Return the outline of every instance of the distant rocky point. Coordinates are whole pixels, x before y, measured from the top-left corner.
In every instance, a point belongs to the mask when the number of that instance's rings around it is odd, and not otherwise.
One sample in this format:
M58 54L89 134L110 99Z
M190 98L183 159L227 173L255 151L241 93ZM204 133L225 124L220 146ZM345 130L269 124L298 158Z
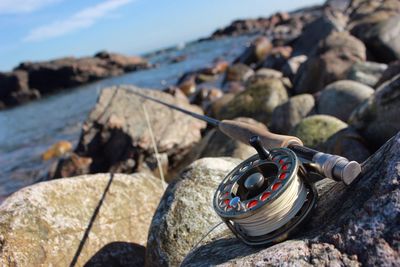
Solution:
M125 73L142 69L150 68L151 66L145 59L135 56L126 56L119 54L102 51L91 57L85 57L79 58L71 57L67 57L54 60L39 62L24 62L19 65L10 72L0 73L0 109L15 106L39 98L43 95L62 89L73 87L109 77L121 75Z

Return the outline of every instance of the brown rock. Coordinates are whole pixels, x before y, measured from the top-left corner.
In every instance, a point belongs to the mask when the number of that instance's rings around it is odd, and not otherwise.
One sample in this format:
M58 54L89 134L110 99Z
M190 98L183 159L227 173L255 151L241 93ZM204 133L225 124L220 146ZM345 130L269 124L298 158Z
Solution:
M294 80L294 85L296 93L312 93L320 91L324 86L335 81L345 79L348 71L355 62L361 61L365 61L366 57L366 50L364 44L360 41L346 32L334 32L320 43L314 55L309 58L300 68Z
M24 71L14 71L12 72L4 73L0 73L0 102L4 107L18 105L35 99L40 98L40 94L37 90L33 89L30 90L28 84L28 74Z
M155 134L155 140L159 154L167 153L168 157L169 169L173 168L189 152L193 145L201 139L201 129L205 128L205 123L179 112L175 111L153 102L144 100L129 91L135 90L144 94L201 114L202 112L199 108L163 92L148 89L142 90L133 86L122 86L104 89L101 94L96 105L83 125L83 131L75 153L81 157L91 157L90 173L105 172L109 171L130 173L139 170L149 170L157 172L157 165L153 165L154 151L148 126L142 108L143 103L148 114L152 130ZM65 165L60 161L59 171L61 175L66 167L68 169L69 164Z
M261 36L256 38L244 52L236 59L235 59L234 63L240 63L245 64L250 66L253 65L257 65L263 61L264 61L267 56L271 51L273 47L273 46L269 39L265 37Z

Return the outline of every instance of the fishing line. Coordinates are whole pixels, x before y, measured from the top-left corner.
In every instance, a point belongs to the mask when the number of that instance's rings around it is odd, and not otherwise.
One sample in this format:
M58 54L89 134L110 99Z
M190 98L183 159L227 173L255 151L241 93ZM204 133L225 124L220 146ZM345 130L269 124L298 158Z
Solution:
M263 206L260 211L249 217L241 219L234 219L233 221L239 224L246 233L251 236L265 235L278 229L290 221L299 211L304 203L306 198L307 192L304 184L298 176L296 175L294 179L287 188L278 198Z
M154 135L152 129L150 121L147 110L144 103L142 101L141 105L149 131L151 139L151 140L155 154L158 167L160 176L162 182L162 186L164 190L166 189L164 176L161 163L160 158L158 151L157 146Z

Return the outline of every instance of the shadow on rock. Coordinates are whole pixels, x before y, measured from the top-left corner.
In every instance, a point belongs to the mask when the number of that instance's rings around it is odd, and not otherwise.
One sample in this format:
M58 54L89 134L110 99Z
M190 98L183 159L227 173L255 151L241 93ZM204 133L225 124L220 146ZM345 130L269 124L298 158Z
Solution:
M126 242L113 242L104 246L89 259L84 266L87 267L115 266L144 266L145 247L138 244Z

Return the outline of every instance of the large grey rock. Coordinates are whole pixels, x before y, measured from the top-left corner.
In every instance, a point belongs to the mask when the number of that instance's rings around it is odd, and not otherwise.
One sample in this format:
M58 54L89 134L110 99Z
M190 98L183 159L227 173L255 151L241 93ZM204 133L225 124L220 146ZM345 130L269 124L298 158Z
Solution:
M183 262L182 266L311 266L398 266L400 262L400 255L398 249L400 227L398 222L400 211L399 181L400 177L400 133L390 141L365 162L362 167L362 174L349 188L340 183L331 182L326 179L317 184L319 195L318 205L308 223L300 227L297 235L282 243L264 247L248 247L234 237L223 237L210 241L204 241L201 246L188 255Z
M322 90L317 102L317 109L318 113L323 114L330 115L338 118L343 121L347 121L352 111L359 105L371 96L375 92L372 88L363 84L354 81L346 80L341 80L328 85Z
M389 63L389 62L400 59L400 15L390 17L385 20L378 23L372 26L361 34L359 34L360 38L364 41L368 49L372 54L375 59L381 62Z
M239 117L250 117L267 125L270 121L274 109L288 99L288 94L281 80L277 79L264 78L260 76L257 79L253 80L248 84L246 90L238 94L222 108L219 114L219 118L227 119L231 119Z
M381 85L371 97L357 108L351 115L348 123L356 128L368 142L371 146L378 147L381 145L394 135L400 130L400 74L391 80Z
M193 163L182 172L181 176L169 185L161 201L153 218L149 233L146 256L146 266L178 266L182 261L185 256L207 233L213 226L221 221L214 211L212 205L212 199L215 191L221 181L241 160L231 158L203 158Z
M326 85L338 80L342 80L345 79L349 70L355 62L365 61L366 57L366 49L364 44L359 40L351 35L347 32L334 32L321 41L313 54L309 56L308 60L302 64L294 79L294 87L296 93L314 93L323 89Z
M381 77L384 72L387 68L387 65L374 62L356 62L350 69L347 75L347 79L356 81L362 83L371 87L375 87L376 84Z
M145 101L129 91L136 91L192 111L196 113L202 114L202 110L179 97L175 97L162 92L149 89L142 89L132 86L120 86L103 89L96 105L83 125L83 130L75 154L81 157L91 158L92 162L89 169L91 173L112 171L130 173L136 171L145 171L158 172L149 128L146 121L142 105L143 103L149 116L149 120L155 139L158 151L163 158L168 169L173 169L201 138L201 131L206 125L201 121L148 100ZM64 168L63 162L61 162L56 173L57 177L67 177L79 172L79 165L74 168Z
M315 101L313 96L309 94L302 94L290 98L288 101L280 105L274 109L270 126L272 132L277 133L287 134L304 118L309 115L313 114L315 110Z
M332 11L327 9L321 17L313 21L305 26L301 35L295 40L293 45L294 49L294 55L309 54L313 51L319 42L334 32L343 31L345 27L347 19L341 12Z
M151 219L164 190L164 186L160 180L150 175L137 173L133 175L113 174L100 174L61 179L39 183L25 188L15 193L6 199L0 207L0 237L1 243L0 266L75 266L82 266L87 262L97 266L111 262L120 266L144 266L144 252Z
M291 136L292 135L296 136L302 140L305 146L317 149L333 135L339 131L347 127L347 124L340 120L334 117L327 115L313 115L303 119L291 132Z

